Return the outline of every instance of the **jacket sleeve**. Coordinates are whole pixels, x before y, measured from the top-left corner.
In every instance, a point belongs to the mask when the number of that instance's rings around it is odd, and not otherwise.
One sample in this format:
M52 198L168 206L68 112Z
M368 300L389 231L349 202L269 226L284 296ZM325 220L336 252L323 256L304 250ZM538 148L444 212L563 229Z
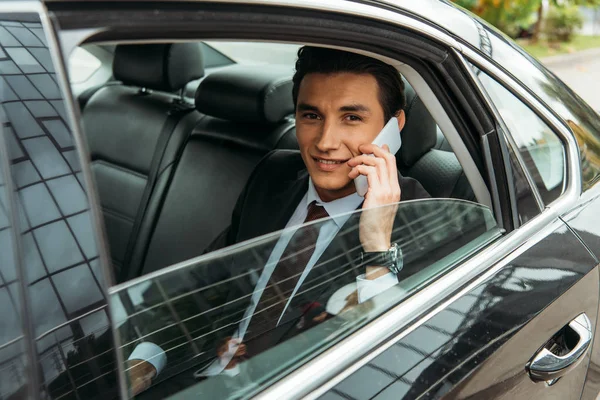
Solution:
M401 201L402 201L431 198L431 196L425 189L420 182L412 178L404 177L399 174L399 181L401 192Z

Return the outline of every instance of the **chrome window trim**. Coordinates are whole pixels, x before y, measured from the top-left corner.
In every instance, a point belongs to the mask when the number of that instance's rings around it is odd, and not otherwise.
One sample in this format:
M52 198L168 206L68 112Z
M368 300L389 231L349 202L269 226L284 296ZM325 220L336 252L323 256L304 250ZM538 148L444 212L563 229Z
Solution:
M565 175L566 185L564 192L556 200L545 206L546 209L554 207L565 208L570 204L576 202L582 192L581 176L577 173L580 171L580 157L577 143L572 132L564 120L559 118L547 108L547 106L528 91L516 80L481 55L471 49L464 48L463 55L465 56L465 60L470 62L498 81L501 84L519 95L524 103L533 111L543 118L558 135L562 140L565 147L565 153L566 161L565 165L567 170ZM524 164L520 165L526 171ZM510 131L506 132L510 137Z
M455 54L467 71L473 82L486 101L488 107L494 115L501 128L505 133L505 138L513 151L520 167L533 193L540 212L544 211L544 204L538 189L528 169L525 168L525 163L511 134L503 119L494 104L485 88L468 63L469 61L465 59L462 55L455 51ZM481 69L482 72L486 73L485 69Z

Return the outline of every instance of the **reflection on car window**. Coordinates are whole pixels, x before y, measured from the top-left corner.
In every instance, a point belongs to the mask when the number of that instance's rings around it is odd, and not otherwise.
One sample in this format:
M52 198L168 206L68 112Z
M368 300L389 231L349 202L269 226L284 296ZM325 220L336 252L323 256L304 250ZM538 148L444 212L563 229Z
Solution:
M293 267L306 261L306 253L315 250L305 246L303 238L317 230L321 234L333 220L329 218L271 234L200 257L188 263L115 289L111 296L112 313L121 339L118 347L126 360L143 342L159 346L166 354L166 364L150 389L164 393L161 386L180 389L198 381L202 388L193 388L194 393L209 393L212 398L239 397L248 395L277 375L285 373L334 344L404 299L424 284L449 269L500 234L490 210L478 204L460 200L427 199L403 202L389 207L397 207L392 240L402 251L402 267L394 284L361 301L361 277L369 261L361 261L359 234L361 211L351 214L325 251L307 272Z
M527 169L531 175L545 204L549 204L560 196L564 188L565 172L565 151L562 143L554 131L537 116L532 110L509 91L485 73L478 73L479 78L498 110L508 129L510 134L514 139Z
M507 69L515 78L520 80L566 121L575 135L579 145L583 182L583 188L587 189L597 183L600 178L600 120L597 113L566 85L523 50L487 27L484 27L490 49L490 56L501 66Z
M0 372L0 397L5 398L26 398L28 378L27 374L28 360L25 351L26 345L24 341L22 316L21 285L17 269L13 238L15 233L11 224L11 208L9 202L10 194L7 190L5 179L7 173L4 169L4 164L0 158L0 304L2 304L0 311L1 326L0 333ZM4 149L0 148L0 156L5 153ZM4 144L0 136L0 147Z
M15 211L20 253L27 283L32 331L32 348L37 350L39 389L43 398L92 398L99 393L109 397L115 395L115 364L111 353L112 341L105 296L101 288L103 282L85 184L82 179L80 166L57 78L47 47L44 31L37 15L19 15L24 20L15 20L15 15L0 15L0 43L6 54L0 62L0 91L4 141L7 145L9 171L14 189ZM4 243L0 249L0 267L5 268L4 258L11 253L4 253ZM0 382L1 389L9 387Z

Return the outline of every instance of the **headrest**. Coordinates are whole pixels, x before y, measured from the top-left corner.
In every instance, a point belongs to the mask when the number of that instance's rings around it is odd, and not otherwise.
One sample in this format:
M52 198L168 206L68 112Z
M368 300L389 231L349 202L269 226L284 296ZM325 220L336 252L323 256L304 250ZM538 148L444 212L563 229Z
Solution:
M431 149L435 146L437 138L437 127L436 123L423 103L412 87L404 79L405 87L406 105L405 109L406 121L405 125L401 133L402 139L402 145L398 161L401 166L410 167Z
M113 66L113 74L116 80L121 81L125 84L156 90L170 92L182 89L189 81L203 77L204 73L202 54L198 43L173 43L171 44L147 44L117 45L115 52Z
M294 113L294 106L292 96L292 80L293 72L291 68L272 66L258 66L236 65L209 74L199 85L195 98L196 109L200 112L215 117L236 122L257 123L278 123L286 116Z

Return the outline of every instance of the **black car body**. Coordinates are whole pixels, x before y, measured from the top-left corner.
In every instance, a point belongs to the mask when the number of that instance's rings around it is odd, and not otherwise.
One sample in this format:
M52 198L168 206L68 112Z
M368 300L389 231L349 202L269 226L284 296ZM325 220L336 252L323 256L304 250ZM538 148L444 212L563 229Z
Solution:
M436 245L414 256L420 270L434 261L441 263L438 271L414 284L399 298L364 319L305 355L293 345L279 347L262 361L268 366L248 384L237 382L234 390L222 378L196 382L189 368L156 385L139 398L187 397L367 399L430 398L461 399L595 399L600 392L600 345L593 340L598 327L600 231L597 209L600 205L600 116L540 63L486 23L443 0L406 1L270 0L249 1L89 1L0 2L0 72L2 83L3 134L0 140L0 291L3 307L0 329L0 398L88 399L128 397L123 361L128 343L118 325L140 311L131 298L130 289L184 275L210 260L192 242L213 225L198 222L197 209L171 194L186 163L188 147L182 148L164 170L169 180L152 182L164 193L156 201L142 197L152 171L129 168L129 178L110 180L125 165L155 152L142 141L111 142L110 135L124 127L128 112L135 109L128 97L155 95L144 87L110 98L120 83L110 82L116 43L238 40L335 46L376 55L397 65L428 110L428 118L406 116L411 128L418 134L430 120L442 132L412 164L401 165L401 172L421 180L428 190L441 190L452 179L450 192L433 197L456 198L422 208L422 217L434 221L422 232ZM212 187L216 192L231 188L232 194L216 213L227 217L253 166L269 149L265 142L249 144L248 156L235 165L241 177ZM195 129L185 141L187 147L209 136L215 147L190 159L200 163L223 150L230 137L190 111L184 117ZM100 63L88 80L75 82L67 61L77 46L87 46ZM458 240L452 233L481 229L470 246L451 261L450 250L431 262L437 250ZM214 52L206 70L220 71L236 61L207 45L203 54ZM134 122L148 132L157 124L141 103ZM235 126L250 133L227 148L247 147L257 130L244 122ZM138 203L159 215L152 223L137 222ZM141 271L127 275L117 256L137 261ZM146 241L136 250L126 250L131 232ZM176 95L192 100L198 84L196 80ZM455 191L458 180L468 181L471 196ZM127 217L109 213L111 206L134 210ZM550 365L539 365L544 348L551 348ZM446 224L456 227L441 239L434 235ZM197 204L214 194L197 192L192 203ZM485 223L468 225L474 209ZM534 141L522 137L537 129L542 133ZM272 236L247 244L258 248ZM167 286L166 302L178 291ZM98 114L105 105L115 104L106 114ZM166 215L179 209L173 223ZM463 209L464 219L452 220ZM314 341L325 340L314 330ZM284 121L287 133L294 122Z

